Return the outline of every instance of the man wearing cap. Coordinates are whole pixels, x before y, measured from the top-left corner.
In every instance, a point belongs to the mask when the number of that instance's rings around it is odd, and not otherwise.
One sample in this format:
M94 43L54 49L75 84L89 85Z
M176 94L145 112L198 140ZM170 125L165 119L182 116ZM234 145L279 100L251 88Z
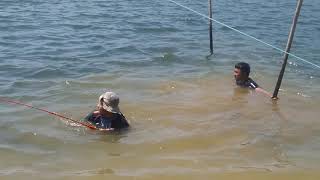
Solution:
M84 119L95 125L98 129L103 130L118 130L120 129L129 127L129 123L121 112L119 108L119 98L117 94L113 92L106 92L100 96L98 102L96 110L95 110L87 115Z

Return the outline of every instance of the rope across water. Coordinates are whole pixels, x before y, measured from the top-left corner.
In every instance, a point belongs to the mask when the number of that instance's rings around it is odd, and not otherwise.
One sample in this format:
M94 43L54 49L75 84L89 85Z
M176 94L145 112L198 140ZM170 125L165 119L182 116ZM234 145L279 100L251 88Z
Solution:
M320 66L302 58L291 53L285 51L279 48L261 40L244 32L241 31L230 26L215 19L209 17L188 7L181 4L173 0L167 0L177 5L195 13L203 17L213 21L223 26L228 28L241 34L257 41L265 45L277 50L281 52L289 55L296 58L297 59L309 64L320 69Z
M55 112L48 111L48 110L32 106L28 104L23 103L19 101L7 99L0 97L0 102L4 102L14 104L23 106L28 107L32 109L35 109L40 111L45 112L52 115L59 117L63 119L71 121L77 124L81 125L90 129L94 129L96 130L97 128L91 124L89 124L84 122L78 121L80 120L75 120L71 118L64 116Z

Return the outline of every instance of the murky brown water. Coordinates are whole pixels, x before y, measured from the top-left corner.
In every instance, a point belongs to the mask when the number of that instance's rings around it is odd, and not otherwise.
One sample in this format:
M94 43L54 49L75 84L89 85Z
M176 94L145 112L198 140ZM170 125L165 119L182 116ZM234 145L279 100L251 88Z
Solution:
M318 179L320 175L319 171L320 127L318 107L320 102L318 97L307 97L285 90L280 93L280 101L274 103L265 96L234 87L230 76L220 76L215 78L211 77L200 79L195 78L168 80L145 81L141 79L126 79L116 78L112 80L113 89L121 95L121 109L133 125L129 131L118 134L104 134L68 125L54 117L36 111L14 106L5 106L3 117L8 118L10 113L15 113L6 124L1 126L2 146L0 150L1 159L0 166L1 179L23 179L27 178L56 179L194 179ZM79 119L93 107L96 101L97 93L101 88L95 80L106 77L93 76L85 78L80 81L71 81L61 86L62 90L53 90L55 95L42 99L34 100L33 104L71 116ZM78 85L87 89L80 92ZM265 85L270 87L267 79Z
M122 111L132 123L131 130L118 134L104 134L68 124L58 118L33 109L4 103L0 103L0 179L110 179L114 180L129 179L181 179L258 180L262 179L273 180L316 180L320 179L320 111L320 76L317 67L290 56L280 95L280 100L275 104L268 98L250 91L238 89L233 86L232 75L234 64L240 61L248 62L251 66L251 75L258 84L272 92L283 58L282 53L220 25L214 23L214 55L207 58L209 50L207 20L199 15L168 1L134 0L89 0L0 0L0 97L14 99L75 118L80 119L93 109L99 96L107 87L120 94ZM296 5L295 1L239 0L213 1L214 18L279 48L284 50ZM320 0L304 0L291 51L290 52L319 66L320 48ZM207 1L176 0L180 3L203 14L207 14Z

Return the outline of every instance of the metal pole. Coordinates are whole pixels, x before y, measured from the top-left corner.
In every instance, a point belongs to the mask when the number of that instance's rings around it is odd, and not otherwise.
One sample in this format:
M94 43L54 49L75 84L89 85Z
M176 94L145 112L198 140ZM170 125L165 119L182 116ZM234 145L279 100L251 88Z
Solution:
M209 18L210 16L209 23L209 29L210 45L210 52L212 56L213 53L213 41L212 26L212 0L209 0Z
M281 71L280 72L276 86L274 91L273 94L272 98L276 99L278 94L279 88L280 88L283 77L285 71L286 63L287 65L287 60L289 55L286 53L289 53L291 48L292 43L295 31L296 26L300 12L303 1L304 0L298 0L296 9L292 24L287 44L285 53Z

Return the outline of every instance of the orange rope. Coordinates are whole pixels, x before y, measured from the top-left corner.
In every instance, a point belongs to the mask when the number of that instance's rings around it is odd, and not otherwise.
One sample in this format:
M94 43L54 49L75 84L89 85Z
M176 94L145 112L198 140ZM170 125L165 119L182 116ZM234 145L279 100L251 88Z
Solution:
M60 114L53 112L40 108L35 107L21 102L12 100L6 99L0 97L0 101L10 103L24 106L34 109L45 112L49 114L57 116L64 119L69 120L73 122L81 125L86 127L90 129L96 129L94 130L98 129L94 126L90 124L82 122L81 121L72 119L73 118L66 117Z

